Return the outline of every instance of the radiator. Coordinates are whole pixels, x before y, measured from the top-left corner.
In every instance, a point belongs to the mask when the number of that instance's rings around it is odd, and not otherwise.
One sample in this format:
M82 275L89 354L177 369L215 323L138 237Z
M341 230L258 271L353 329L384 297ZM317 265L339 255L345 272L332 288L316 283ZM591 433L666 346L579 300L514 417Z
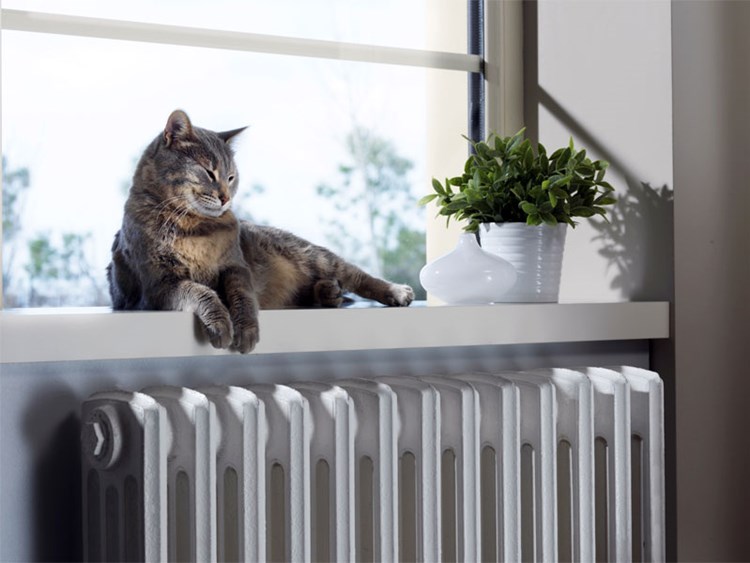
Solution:
M151 387L138 392L112 391L92 395L82 406L84 547L87 560L134 561L630 561L664 560L663 386L657 374L637 368L617 367L464 374L459 376L395 377L283 385L216 386L199 388Z

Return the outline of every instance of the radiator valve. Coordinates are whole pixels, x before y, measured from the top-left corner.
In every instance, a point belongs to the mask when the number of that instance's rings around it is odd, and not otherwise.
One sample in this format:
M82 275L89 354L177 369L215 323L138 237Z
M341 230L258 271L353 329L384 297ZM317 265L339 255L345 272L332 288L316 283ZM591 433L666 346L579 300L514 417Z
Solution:
M119 458L122 447L122 432L117 413L114 405L103 405L91 411L82 432L82 447L93 466L101 470L110 468L115 465Z

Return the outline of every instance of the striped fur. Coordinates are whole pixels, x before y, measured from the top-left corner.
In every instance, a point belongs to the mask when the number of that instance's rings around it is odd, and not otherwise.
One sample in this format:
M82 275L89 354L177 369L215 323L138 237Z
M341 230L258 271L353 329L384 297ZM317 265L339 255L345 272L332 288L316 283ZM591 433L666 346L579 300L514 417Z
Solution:
M124 211L122 227L115 236L108 276L113 309L185 310L194 312L204 325L209 339L215 347L234 349L244 353L252 350L259 338L257 312L259 308L307 307L313 306L338 307L343 303L345 291L392 306L408 306L413 298L412 288L373 277L324 248L279 229L255 225L236 218L230 207L238 186L238 176L230 144L241 129L220 133L194 127L185 113L178 110L171 114L164 130L148 147L138 163Z

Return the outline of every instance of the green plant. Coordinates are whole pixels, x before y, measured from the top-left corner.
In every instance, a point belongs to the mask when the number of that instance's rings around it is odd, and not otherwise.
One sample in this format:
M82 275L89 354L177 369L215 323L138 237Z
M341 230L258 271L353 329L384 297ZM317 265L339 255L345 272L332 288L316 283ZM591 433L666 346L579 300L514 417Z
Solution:
M602 160L591 161L584 150L576 151L571 137L569 146L558 149L548 156L544 145L538 144L535 151L523 128L513 136L504 138L491 134L486 141L471 142L475 152L466 161L463 175L447 179L444 184L433 178L432 185L435 192L422 198L418 204L423 205L435 200L439 210L438 215L469 221L464 230L475 233L481 223L504 222L524 222L531 225L566 223L574 227L576 223L572 217L607 216L605 207L617 201L610 195L614 188L603 179L609 163Z

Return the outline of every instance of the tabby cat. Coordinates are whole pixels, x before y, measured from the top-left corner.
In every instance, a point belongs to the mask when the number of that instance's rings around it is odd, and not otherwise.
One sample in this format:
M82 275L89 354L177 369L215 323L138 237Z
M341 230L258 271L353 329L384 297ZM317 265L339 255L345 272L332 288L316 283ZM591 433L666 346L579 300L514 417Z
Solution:
M282 230L239 221L230 208L238 185L238 174L230 142L245 128L218 133L193 126L184 111L176 110L170 115L165 128L147 148L138 163L125 207L122 227L116 235L107 272L114 309L186 310L194 312L203 324L213 346L248 353L259 340L258 310L300 306L338 307L344 302L344 292L352 292L390 306L409 306L414 296L412 288L373 277L329 251Z

